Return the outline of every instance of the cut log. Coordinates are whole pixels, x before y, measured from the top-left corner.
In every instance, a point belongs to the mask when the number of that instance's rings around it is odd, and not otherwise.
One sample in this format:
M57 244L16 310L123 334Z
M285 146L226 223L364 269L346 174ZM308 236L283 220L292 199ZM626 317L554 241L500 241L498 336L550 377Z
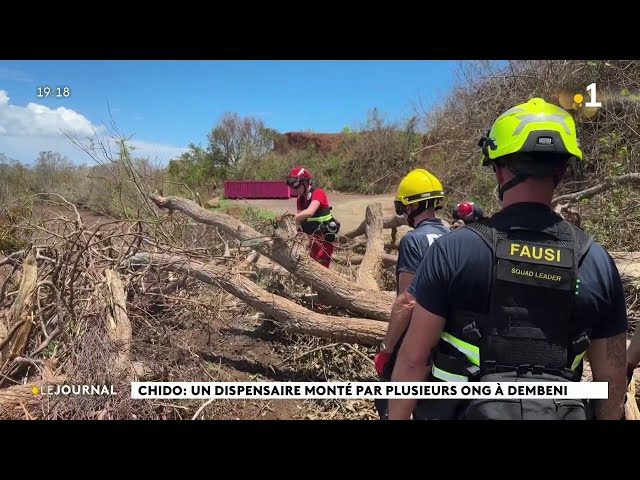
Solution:
M277 228L272 239L254 247L260 253L283 267L300 280L306 283L319 293L326 302L334 306L346 309L369 318L388 321L394 297L391 293L370 290L362 288L349 279L321 265L310 258L305 245L292 245L292 231L295 235L296 230L291 216L284 216L279 219ZM222 212L208 211L190 200L179 197L167 197L151 194L149 197L158 207L180 211L198 222L215 226L227 234L241 241L263 236L262 234L235 218Z
M155 267L189 275L207 284L217 285L256 309L273 318L291 333L304 334L328 338L341 342L356 343L371 346L379 344L386 332L386 323L369 319L336 317L313 312L300 305L269 292L243 276L232 273L225 267L208 265L179 256L162 254L139 253L129 259L130 263L137 266L151 265Z
M365 219L366 223L366 234L367 238L365 254L358 270L356 280L363 288L379 290L378 280L382 263L382 257L384 253L384 246L383 213L381 203L377 202L367 206Z

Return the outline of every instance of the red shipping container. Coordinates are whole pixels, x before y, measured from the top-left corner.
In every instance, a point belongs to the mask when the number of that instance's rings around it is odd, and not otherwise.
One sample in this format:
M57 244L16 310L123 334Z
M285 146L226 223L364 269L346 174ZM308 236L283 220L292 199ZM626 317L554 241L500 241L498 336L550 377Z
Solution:
M288 199L295 195L287 184L283 181L231 181L229 180L224 182L224 197L228 199Z

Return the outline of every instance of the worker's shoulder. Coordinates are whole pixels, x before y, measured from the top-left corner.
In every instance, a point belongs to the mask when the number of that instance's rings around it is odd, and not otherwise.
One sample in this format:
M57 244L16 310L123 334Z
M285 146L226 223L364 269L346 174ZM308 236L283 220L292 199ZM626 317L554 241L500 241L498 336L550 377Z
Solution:
M468 246L476 243L481 244L485 243L478 233L473 231L468 224L464 226L450 231L445 235L440 236L437 240L438 245L444 249L457 246Z
M402 243L412 243L416 242L421 243L432 244L435 239L450 233L450 229L445 225L444 225L440 219L431 219L433 220L421 222L417 227L410 230L403 235L400 241Z
M448 233L451 231L450 228L445 225L442 219L438 218L430 218L423 221L413 229L408 232L407 231L407 235L412 234L410 235L418 236L422 237L426 235L433 234L443 235Z
M399 245L401 248L409 245L416 244L420 244L426 241L426 237L423 231L421 231L416 229L412 229L407 232L400 238Z
M613 259L609 252L602 244L591 238L591 240L588 245L588 248L584 254L580 265L582 269L595 269L601 272L606 272L617 268Z
M434 258L444 257L451 266L458 265L465 265L470 268L474 269L476 264L483 265L490 259L491 254L491 250L481 237L466 226L451 231L434 239L432 247L437 247L432 254Z
M603 270L607 270L612 267L615 268L615 264L611 256L605 247L591 236L588 232L577 226L565 220L565 223L569 225L574 231L574 238L577 238L578 248L580 248L579 257L580 264L588 267L596 267Z

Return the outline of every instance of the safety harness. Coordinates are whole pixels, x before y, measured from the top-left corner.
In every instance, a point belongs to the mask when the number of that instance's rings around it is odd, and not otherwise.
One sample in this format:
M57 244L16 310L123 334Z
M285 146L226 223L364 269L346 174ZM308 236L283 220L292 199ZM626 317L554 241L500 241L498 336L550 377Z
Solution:
M442 332L432 368L432 375L440 381L476 381L487 375L503 372L552 375L570 381L579 381L582 373L582 359L589 345L590 330L580 330L575 323L572 315L580 284L577 274L579 264L591 245L591 238L580 229L561 219L550 222L548 215L540 216L533 214L519 226L511 226L508 230L497 228L492 217L466 226L480 236L492 250L493 256L491 294L488 313L454 310L447 323L447 331Z
M340 226L339 222L334 218L331 212L332 208L331 205L323 208L319 208L313 217L309 217L301 224L303 232L310 235L314 235L320 234L328 241L334 241ZM311 204L313 192L317 187L311 186L307 192L300 195L297 200L299 210L304 210Z

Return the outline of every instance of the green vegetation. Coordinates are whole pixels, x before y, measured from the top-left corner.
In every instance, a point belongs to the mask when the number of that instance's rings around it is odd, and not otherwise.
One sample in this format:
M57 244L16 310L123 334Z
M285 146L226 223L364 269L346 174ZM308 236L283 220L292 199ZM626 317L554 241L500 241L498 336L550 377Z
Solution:
M390 182L401 178L397 172L403 172L415 164L415 153L419 149L422 136L418 130L418 116L395 122L387 121L376 108L369 112L365 125L358 128L345 127L342 131L340 140L324 148L322 135L311 132L300 132L303 138L312 138L311 142L301 145L287 145L285 136L264 126L262 121L251 117L243 118L231 113L225 114L207 137L208 141L206 146L190 144L188 150L178 159L171 161L167 171L172 180L183 183L208 195L221 192L221 186L225 179L283 179L289 169L296 165L305 165L313 172L317 183L328 189L349 192L372 194L387 192ZM276 144L282 147L275 150Z
M227 112L216 122L203 145L194 141L183 155L164 166L153 166L146 160L137 158L124 141L119 144L119 151L112 157L97 157L92 143L83 148L94 164L89 166L74 166L55 152L42 152L31 169L0 155L0 203L5 210L28 203L37 192L57 193L76 203L113 216L134 218L144 212L151 215L143 195L155 191L165 195L181 195L204 203L210 198L223 196L223 184L226 179L281 179L293 165L304 165L314 173L316 183L330 190L367 194L390 192L411 168L426 167L440 178L448 195L448 206L464 199L476 200L490 213L499 208L493 174L479 165L480 153L477 141L487 130L495 117L509 107L537 95L574 111L585 160L571 170L559 193L578 191L619 175L638 171L640 116L636 99L637 86L640 82L639 62L616 60L554 60L534 61L522 60L510 62L501 70L491 61L466 62L460 66L460 80L449 94L427 110L418 108L407 118L390 120L374 107L361 125L350 125L331 135L300 131L292 135L275 131L258 119ZM640 250L639 226L640 196L637 188L626 184L575 205L583 225L609 248ZM596 82L603 109L574 109L573 96L578 92L589 98L586 86ZM266 219L274 217L272 213L256 211L249 214ZM222 208L227 210L237 205L223 200Z
M273 220L277 217L276 213L270 210L258 208L244 203L240 201L236 201L227 199L220 199L219 206L215 208L207 207L210 210L218 210L227 213L233 214L237 212L240 217L250 220Z

